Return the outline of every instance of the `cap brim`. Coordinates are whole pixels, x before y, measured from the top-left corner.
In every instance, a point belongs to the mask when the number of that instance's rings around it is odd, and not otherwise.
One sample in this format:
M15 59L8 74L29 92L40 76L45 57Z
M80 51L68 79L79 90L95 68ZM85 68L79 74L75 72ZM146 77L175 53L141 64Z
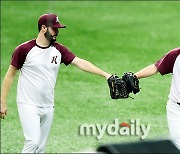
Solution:
M52 25L52 27L57 28L66 28L66 26L61 24L55 24L57 25Z

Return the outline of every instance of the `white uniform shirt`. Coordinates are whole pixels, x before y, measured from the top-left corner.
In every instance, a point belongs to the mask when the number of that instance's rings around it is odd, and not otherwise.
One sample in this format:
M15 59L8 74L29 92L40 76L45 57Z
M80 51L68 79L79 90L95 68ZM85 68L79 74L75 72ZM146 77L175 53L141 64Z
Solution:
M169 96L169 100L174 101L172 102L180 103L180 48L175 48L169 52L163 57L158 61L155 64L158 70L162 75L170 73L172 73L172 81Z
M22 44L16 48L13 54L12 59L11 65L15 66L18 69L20 69L20 73L18 82L17 93L17 102L30 104L41 107L50 107L54 106L54 89L58 73L60 66L61 62L67 65L71 63L75 56L75 55L70 52L67 48L60 44L56 43L54 43L48 47L42 48L44 47L41 47L36 44L36 40L32 40Z

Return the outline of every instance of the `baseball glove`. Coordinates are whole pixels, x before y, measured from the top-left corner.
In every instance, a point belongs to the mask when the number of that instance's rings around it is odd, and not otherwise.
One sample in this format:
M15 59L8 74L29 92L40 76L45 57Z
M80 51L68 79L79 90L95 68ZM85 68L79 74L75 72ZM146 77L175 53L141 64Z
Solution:
M139 81L137 77L134 73L130 72L126 72L122 77L122 78L127 84L127 88L129 93L133 92L135 94L139 92L140 90L139 85Z
M124 73L124 75L120 79L117 75L113 75L106 81L108 81L108 85L110 90L110 95L112 99L119 99L128 98L130 93L133 92L135 94L139 92L140 91L139 86L139 81L135 75L131 72L127 72L129 73Z
M127 98L129 97L129 93L128 89L127 84L124 80L120 78L116 75L112 75L107 81L108 81L108 85L110 90L110 95L112 99L118 99Z

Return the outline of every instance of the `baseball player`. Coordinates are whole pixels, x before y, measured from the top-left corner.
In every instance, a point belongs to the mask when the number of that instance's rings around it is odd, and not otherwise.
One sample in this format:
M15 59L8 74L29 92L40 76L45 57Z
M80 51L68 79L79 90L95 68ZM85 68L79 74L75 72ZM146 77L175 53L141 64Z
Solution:
M148 66L136 73L135 74L139 79L142 78L148 77L157 73L158 72L162 75L172 73L172 81L167 103L166 107L167 113L167 119L170 132L172 139L174 139L176 145L180 150L180 48L176 48L172 50L171 50L158 61L155 63L149 66Z
M24 147L23 148L22 153L44 153L47 140L51 127L53 118L54 110L54 89L58 72L60 68L62 62L67 66L70 64L77 66L80 69L84 71L99 75L107 79L112 75L103 71L95 66L91 63L76 56L71 52L64 46L56 42L56 38L58 35L59 29L67 27L61 24L58 19L58 16L54 14L43 14L38 21L38 26L39 32L37 38L23 43L16 48L12 56L12 60L3 82L2 84L1 97L1 109L0 113L1 119L5 119L4 118L7 112L7 96L10 88L13 82L13 80L18 70L20 71L18 82L17 91L17 103L19 116L23 131L25 139Z

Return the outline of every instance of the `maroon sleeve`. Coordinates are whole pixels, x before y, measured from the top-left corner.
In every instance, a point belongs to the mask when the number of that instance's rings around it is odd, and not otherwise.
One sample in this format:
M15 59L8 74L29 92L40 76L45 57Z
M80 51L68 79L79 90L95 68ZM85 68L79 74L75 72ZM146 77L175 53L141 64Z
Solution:
M61 63L63 63L67 66L68 65L72 62L75 57L75 55L69 50L64 46L62 44L54 43L54 46L57 47L55 48L59 50L62 56L61 61Z
M162 75L169 74L167 73L172 73L173 71L174 64L176 59L180 53L180 48L176 48L172 50L168 52L168 53L155 63L155 65L160 73Z
M22 44L15 48L15 49L12 56L11 65L12 65L18 69L20 69L23 65L25 60L28 53L31 49L34 45L35 47L35 40L31 40L33 41L26 42Z

